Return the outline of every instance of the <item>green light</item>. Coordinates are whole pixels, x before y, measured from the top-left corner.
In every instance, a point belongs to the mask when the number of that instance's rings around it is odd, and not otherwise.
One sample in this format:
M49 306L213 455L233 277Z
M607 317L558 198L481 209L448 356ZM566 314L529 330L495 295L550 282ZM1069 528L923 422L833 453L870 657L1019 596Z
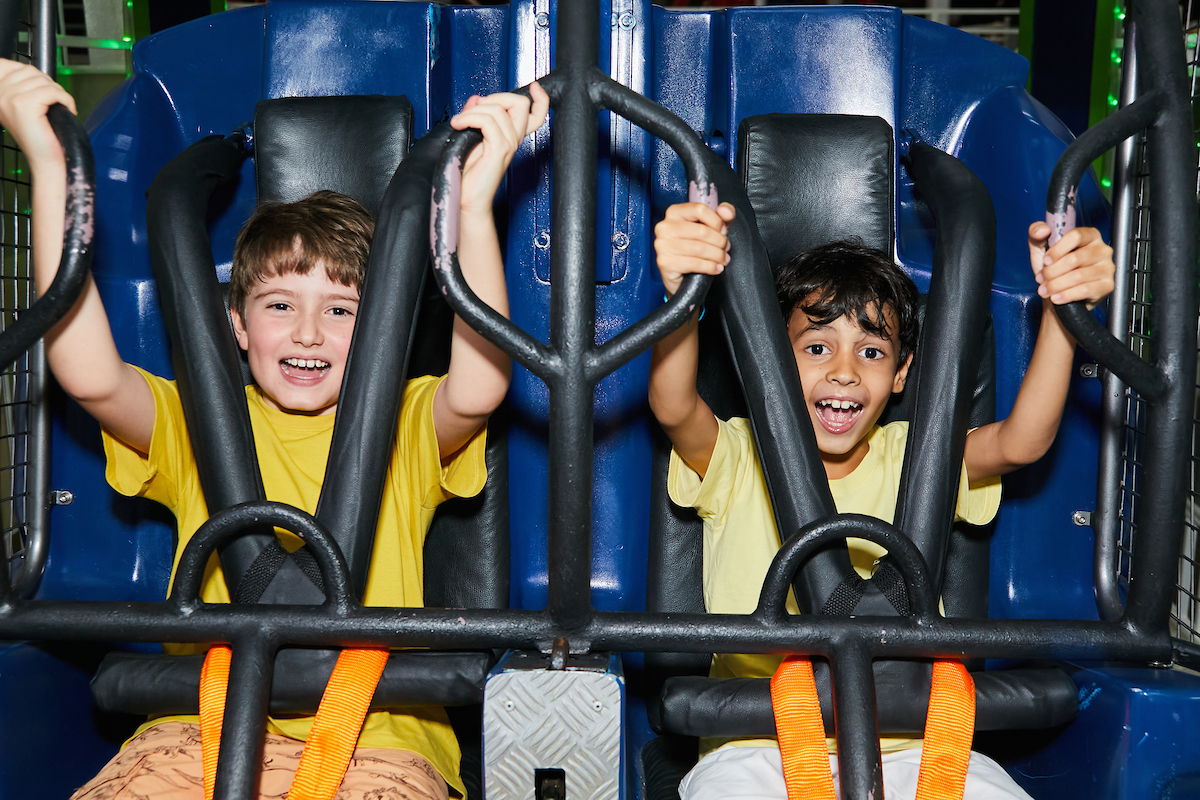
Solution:
M1110 107L1116 107L1119 101L1114 95L1110 94L1108 97L1108 103Z
M1111 188L1113 182L1107 177L1103 179L1102 178L1101 183L1102 187L1107 188Z
M1111 55L1111 59L1112 63L1117 64L1122 63L1122 58L1120 54L1116 51L1112 51Z
M131 37L124 37L123 40L125 42L130 42L132 41Z
M1118 9L1116 11L1116 18L1121 21L1124 21L1126 18L1126 14L1124 10Z

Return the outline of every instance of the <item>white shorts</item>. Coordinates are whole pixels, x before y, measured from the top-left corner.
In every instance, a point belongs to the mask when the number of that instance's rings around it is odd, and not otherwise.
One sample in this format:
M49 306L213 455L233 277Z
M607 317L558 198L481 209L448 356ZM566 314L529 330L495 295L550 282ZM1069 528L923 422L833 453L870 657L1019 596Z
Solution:
M684 777L679 786L680 800L788 800L779 749L775 747L752 746L748 747L726 747L709 753ZM971 751L963 800L1033 800L998 763L985 755ZM918 782L921 748L882 754L884 788L886 800L913 800ZM830 760L835 787L840 798L837 755L831 755Z

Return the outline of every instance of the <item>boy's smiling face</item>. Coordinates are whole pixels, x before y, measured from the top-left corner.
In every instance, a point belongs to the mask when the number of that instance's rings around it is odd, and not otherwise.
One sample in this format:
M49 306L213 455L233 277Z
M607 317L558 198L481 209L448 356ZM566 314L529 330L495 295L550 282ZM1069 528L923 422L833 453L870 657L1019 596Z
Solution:
M844 478L861 463L869 449L866 437L882 413L892 394L904 388L912 356L899 363L899 339L893 309L888 304L884 309L886 328L892 335L885 337L865 331L853 318L842 316L825 325L818 325L799 307L793 312L788 323L788 329L807 406L828 479Z
M330 280L323 265L318 264L306 274L290 273L265 277L257 283L246 299L244 316L233 310L232 314L237 342L247 352L251 372L269 404L278 410L311 415L335 413L359 305L359 290Z

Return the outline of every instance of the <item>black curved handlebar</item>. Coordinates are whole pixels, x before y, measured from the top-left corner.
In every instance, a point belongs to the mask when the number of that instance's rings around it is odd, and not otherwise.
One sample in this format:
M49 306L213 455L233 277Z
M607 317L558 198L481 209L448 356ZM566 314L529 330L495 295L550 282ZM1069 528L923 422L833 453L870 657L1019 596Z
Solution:
M0 370L6 369L30 347L50 330L73 306L85 285L92 258L92 244L95 228L94 206L95 196L94 168L92 150L82 126L64 106L57 104L48 109L47 117L63 148L67 167L66 206L63 253L57 274L42 296L33 306L21 313L16 323L0 333Z
M1152 91L1088 130L1068 146L1053 170L1047 196L1046 222L1051 228L1049 244L1053 245L1075 226L1075 201L1079 185L1090 162L1154 122L1163 107L1163 92ZM1104 366L1148 400L1158 400L1166 393L1166 381L1155 368L1138 357L1123 343L1110 334L1091 314L1082 300L1054 307L1061 321L1077 342Z
M457 256L458 234L458 209L463 166L471 150L483 140L478 130L469 129L452 133L435 175L431 205L431 245L435 277L454 311L490 341L543 380L563 369L561 354L539 342L479 300L463 279ZM595 70L583 77L599 106L625 117L666 142L681 156L689 178L689 199L716 208L718 203L716 187L708 175L705 148L697 135L676 116ZM651 347L654 343L683 324L702 305L712 280L710 276L687 275L677 293L665 304L586 355L585 380L594 383ZM554 106L561 95L562 80L551 74L542 83ZM528 89L522 86L517 92L528 96Z
M212 516L197 531L185 547L180 559L170 599L176 606L185 609L195 608L199 603L201 584L208 561L215 548L224 542L245 533L258 531L267 525L283 528L297 535L310 547L320 570L326 593L325 607L341 617L358 605L352 592L348 568L339 548L327 530L312 516L290 505L269 501L252 501L229 507Z

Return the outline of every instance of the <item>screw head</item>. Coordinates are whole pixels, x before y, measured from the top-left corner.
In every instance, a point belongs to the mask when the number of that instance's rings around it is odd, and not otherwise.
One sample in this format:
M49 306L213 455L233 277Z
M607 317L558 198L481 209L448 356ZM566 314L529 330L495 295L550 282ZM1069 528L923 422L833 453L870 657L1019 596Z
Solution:
M534 239L534 247L541 250L547 250L550 246L550 235L548 231L542 231L537 234Z
M539 12L535 17L535 23L538 28L545 29L549 27L549 14L546 12Z
M630 30L636 26L636 18L633 13L629 11L626 11L621 13L618 19L618 24L621 29Z
M612 244L617 251L623 251L627 249L631 242L630 237L625 232L616 232L612 238Z

